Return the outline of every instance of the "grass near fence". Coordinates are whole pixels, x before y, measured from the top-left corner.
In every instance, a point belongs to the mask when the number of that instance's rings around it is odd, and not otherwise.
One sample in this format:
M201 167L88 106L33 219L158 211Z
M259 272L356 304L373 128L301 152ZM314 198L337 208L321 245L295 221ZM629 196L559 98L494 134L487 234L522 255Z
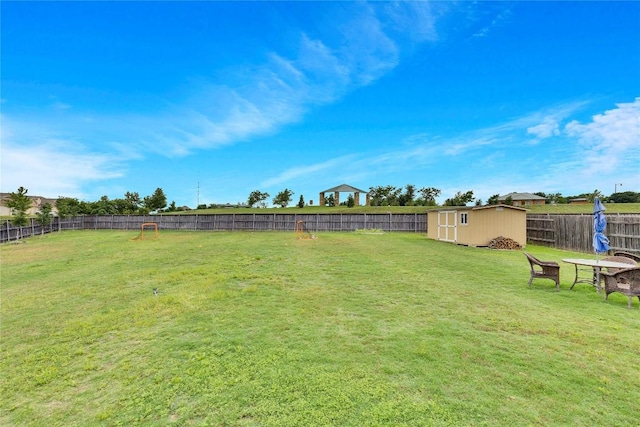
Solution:
M640 316L637 299L632 310L626 309L626 298L615 294L605 303L591 286L579 285L569 292L574 267L562 263L560 293L552 281L538 280L528 289L529 267L521 251L496 251L435 242L418 233L320 233L317 240L296 240L293 233L211 233L161 232L159 240L131 241L138 233L119 231L72 231L28 239L25 243L1 246L1 282L0 425L41 426L158 426L162 425L243 426L466 426L635 425L640 394L638 363ZM542 247L527 248L542 259L586 256Z

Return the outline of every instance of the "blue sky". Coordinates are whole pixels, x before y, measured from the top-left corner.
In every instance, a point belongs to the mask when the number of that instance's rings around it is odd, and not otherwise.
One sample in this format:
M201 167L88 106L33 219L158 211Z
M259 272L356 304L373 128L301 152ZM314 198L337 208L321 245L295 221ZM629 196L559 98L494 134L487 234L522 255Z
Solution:
M439 203L459 192L473 190L475 197L486 201L493 194L540 191L572 195L599 190L604 194L640 189L640 2L604 1L462 2L159 2L1 2L1 192L11 192L23 185L31 194L54 198L63 195L93 202L102 196L121 199L128 190L149 196L159 186L178 205L245 202L253 189L275 195L286 188L293 191L293 205L301 196L318 204L318 192L344 183L363 189L385 185L435 187L442 191Z

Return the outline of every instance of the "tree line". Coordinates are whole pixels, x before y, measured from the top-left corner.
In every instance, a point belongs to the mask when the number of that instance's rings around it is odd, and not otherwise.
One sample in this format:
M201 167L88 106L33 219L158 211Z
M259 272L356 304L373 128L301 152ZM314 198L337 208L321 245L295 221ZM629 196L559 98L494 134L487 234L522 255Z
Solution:
M59 197L56 202L58 213L61 217L72 217L82 215L143 215L155 212L174 211L179 210L172 201L167 209L167 198L162 188L157 188L151 195L143 197L140 196L138 192L126 192L123 198L110 199L106 196L102 196L98 201L90 202L81 201L75 198L63 197Z
M640 192L627 191L623 192L615 192L608 196L606 196L600 191L596 189L592 192L588 193L583 193L571 196L564 196L559 193L548 193L540 192L532 193L545 198L547 203L566 204L575 199L586 199L590 202L593 202L596 196L604 202L615 203L640 203Z
M441 195L441 190L433 187L427 187L419 188L411 183L403 187L398 187L391 185L369 187L370 206L437 206L436 198ZM559 193L551 193L537 192L532 194L544 197L547 204L566 204L575 199L583 198L591 202L598 196L603 202L618 203L640 203L640 193L630 191L613 193L609 196L605 196L597 189L592 192L569 196L563 196ZM443 206L465 206L473 202L477 207L485 204L482 199L474 198L473 190L459 191L443 202ZM266 207L270 194L259 190L255 190L250 193L246 203L247 207ZM273 206L287 207L292 201L293 191L286 188L275 196L272 200ZM513 201L508 197L501 201L499 194L495 194L487 199L486 204L491 205L502 203L510 205ZM353 197L350 193L346 201L340 202L341 206L353 207L355 202ZM336 206L334 194L330 194L325 199L326 206ZM301 208L305 206L304 198L301 194L297 207Z
M179 210L173 201L167 208L167 199L162 188L157 188L152 195L142 197L136 192L126 192L124 198L110 199L106 196L102 196L98 201L90 202L81 201L76 198L60 197L56 200L57 215L62 218L89 215L146 214L154 212ZM28 189L20 186L17 191L10 193L7 199L3 201L4 205L12 210L12 224L16 226L24 226L28 224L28 217L27 212L32 206L32 201L28 194ZM53 208L50 202L45 202L39 209L35 216L36 222L44 227L51 224L53 215Z
M60 218L84 215L142 215L152 213L182 211L186 208L177 207L173 200L167 207L167 198L162 188L157 188L151 195L142 197L136 192L126 192L123 198L110 199L103 195L99 200L92 202L81 201L76 198L59 197L55 203ZM370 206L437 206L436 199L441 195L441 190L433 187L418 187L409 183L404 188L391 185L369 187ZM603 202L616 203L640 203L640 193L631 191L617 192L606 197L597 189L592 192L569 196L563 196L559 193L551 193L537 192L532 194L544 197L547 204L565 204L574 199L584 198L591 202L598 196ZM17 191L10 194L3 204L12 210L12 225L23 226L28 224L28 217L26 213L32 204L31 199L27 196L28 190L20 186ZM443 206L465 206L471 203L481 207L484 203L481 199L474 199L473 190L460 191L444 201ZM266 208L270 193L254 189L249 195L245 206L250 207L258 206ZM50 203L44 203L35 216L37 222L44 227L52 222L52 207ZM293 191L287 188L276 194L271 201L274 206L287 207L292 201ZM495 194L486 201L489 206L501 203L499 194ZM349 194L347 200L339 204L342 206L353 207L355 203L353 195ZM336 206L334 195L330 194L325 200L327 206ZM302 208L306 206L303 195L300 196L296 207ZM508 198L501 202L510 205L512 201ZM206 205L201 205L197 207L205 209Z

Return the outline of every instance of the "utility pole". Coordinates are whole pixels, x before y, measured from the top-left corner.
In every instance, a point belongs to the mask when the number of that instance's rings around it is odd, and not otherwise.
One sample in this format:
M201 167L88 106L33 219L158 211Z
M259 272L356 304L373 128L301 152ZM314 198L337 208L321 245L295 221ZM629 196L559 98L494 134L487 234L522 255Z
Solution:
M199 201L200 185L199 181L198 180L197 187L197 199L196 210L199 205L200 205Z
M618 193L617 192L617 186L622 186L622 184L614 184L614 194Z

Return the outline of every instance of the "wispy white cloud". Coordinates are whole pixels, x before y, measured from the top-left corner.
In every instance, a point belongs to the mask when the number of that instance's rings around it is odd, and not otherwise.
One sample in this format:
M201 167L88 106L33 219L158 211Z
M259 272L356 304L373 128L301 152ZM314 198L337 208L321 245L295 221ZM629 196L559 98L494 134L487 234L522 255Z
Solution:
M114 170L113 159L105 156L64 151L69 148L66 143L52 144L50 140L48 145L33 146L26 149L8 144L3 144L2 155L2 192L12 191L21 186L28 188L35 188L41 195L50 196L54 195L78 197L82 198L84 194L82 188L87 181L97 181L122 176L122 171Z
M67 104L57 101L52 104L52 108L56 110L67 110L71 108L71 105Z
M30 189L37 189L38 195L49 197L65 196L83 197L82 186L87 182L119 177L123 174L122 164L113 156L84 150L79 144L49 135L35 125L12 123L3 116L1 136L2 142L2 155L0 159L1 178L0 183L2 193L13 191L21 186ZM16 134L31 135L35 140L27 139L29 143L24 144L24 138L17 142L14 138Z
M534 135L537 139L543 139L548 138L552 136L556 136L560 134L560 129L558 121L552 117L546 117L543 122L537 125L527 128L527 133Z
M591 121L583 124L574 119L566 125L564 130L567 135L578 140L580 150L585 159L585 168L601 172L613 170L625 160L628 161L630 157L639 161L640 155L640 98L636 98L634 102L617 104L615 109L608 110L603 113L593 116ZM640 169L640 162L635 165Z
M562 135L561 127L563 122L573 114L586 106L589 103L585 101L578 101L554 107L533 113L522 120L522 123L531 122L532 126L527 127L526 131L528 135L532 135L535 139L530 143L537 144L541 140L552 137Z
M352 89L371 83L395 67L398 63L399 45L385 33L383 21L389 17L379 15L365 2L356 7L357 14L345 18L339 16L334 28L340 36L331 45L320 39L313 39L301 31L296 54L288 57L275 51L268 54L268 62L251 68L242 86L212 85L204 92L211 94L205 98L200 94L198 104L186 106L182 114L186 117L179 125L190 138L175 138L176 133L169 133L169 137L182 147L182 151L173 149L175 153L185 154L194 148L206 148L234 142L258 135L272 133L284 125L298 121L313 106L333 102ZM203 103L222 102L228 107L223 112L218 108L203 107Z
M299 34L298 46L292 55L272 51L266 55L267 60L263 63L227 71L224 75L234 76L233 81L197 82L190 88L191 95L180 101L167 102L169 108L155 113L111 115L92 113L91 129L80 124L82 116L86 114L54 98L53 109L65 114L53 120L43 115L23 119L48 124L53 129L64 126L68 133L76 131L79 139L86 138L88 132L94 137L101 134L109 135L109 140L128 145L130 150L137 148L142 153L151 152L168 156L186 156L200 149L211 149L275 132L283 126L299 121L312 106L333 102L355 88L370 84L397 66L402 45L391 34L390 25L405 25L404 30L416 32L415 38L421 41L436 37L429 5L355 3L350 5L348 13L340 12L340 8L329 9L336 11L331 18L334 22L330 39L312 38L302 29Z
M342 169L352 161L354 157L350 155L335 158L314 164L291 168L284 171L276 176L264 180L260 185L263 187L270 187L290 183L297 180L302 179L308 180L321 175L329 171Z
M356 3L349 9L353 14L335 16L334 33L330 41L310 37L307 33L301 32L295 54L287 56L275 51L268 54L266 62L244 70L237 70L228 73L242 76L243 85L215 84L194 88L197 94L172 113L171 120L161 120L148 140L158 149L166 150L172 155L188 155L195 149L212 148L275 132L283 126L301 120L305 113L314 106L333 102L355 88L370 84L397 66L402 45L384 30L389 22L412 24L404 30L416 29L419 34L414 37L421 40L433 38L435 33L429 8L422 5L403 6L392 10L381 5L372 6L366 3ZM172 123L172 129L166 129L166 123Z
M509 6L503 9L498 13L491 17L489 22L485 24L474 33L472 37L484 37L488 35L492 31L496 28L502 26L503 22L509 20L511 16L511 10ZM502 5L499 6L502 7Z
M599 188L606 188L609 183L624 181L630 185L640 186L640 146L637 142L640 134L640 97L633 102L617 104L615 108L593 116L590 120L583 123L571 118L590 104L586 101L578 101L535 112L500 126L477 131L484 136L493 135L496 142L488 157L497 152L504 153L499 166L500 174L483 174L482 168L473 167L475 157L469 157L469 175L483 176L478 181L487 188L503 189L486 194L501 193L505 191L527 191L564 192L573 191L577 194ZM535 135L536 144L546 144L534 150L526 146L531 144L524 135ZM475 156L479 165L486 155L484 151ZM509 176L509 183L503 182L501 176Z

